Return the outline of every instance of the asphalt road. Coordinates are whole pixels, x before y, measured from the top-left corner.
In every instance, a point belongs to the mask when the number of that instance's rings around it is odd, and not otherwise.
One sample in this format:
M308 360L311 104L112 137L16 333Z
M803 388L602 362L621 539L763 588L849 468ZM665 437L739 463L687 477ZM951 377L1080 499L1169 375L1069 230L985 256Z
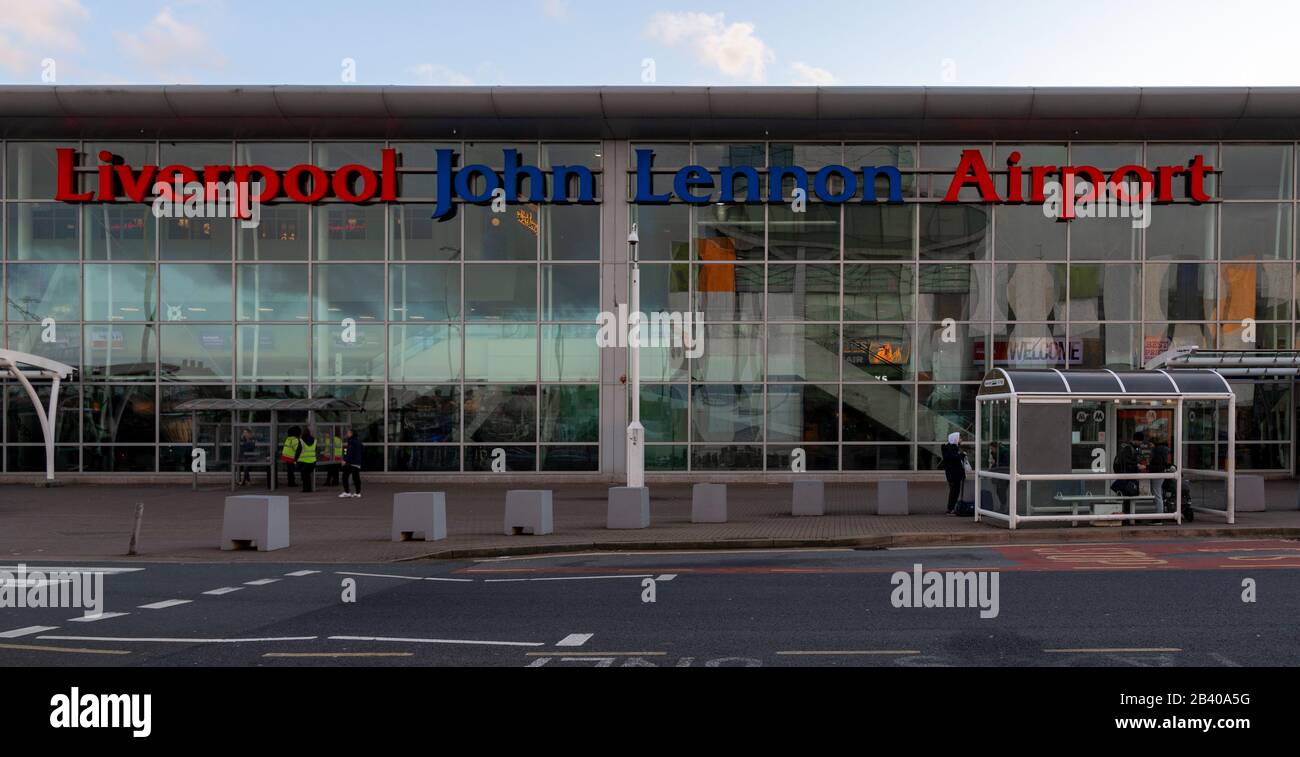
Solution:
M1227 666L1300 665L1300 541L1180 540L1165 542L872 550L607 553L450 562L359 565L107 563L74 567L114 569L104 577L105 616L85 621L79 609L0 608L0 666L383 665L620 666L1071 666ZM979 607L894 607L894 572L976 570L998 578L997 617L983 618ZM1244 583L1253 582L1256 602L1243 602Z

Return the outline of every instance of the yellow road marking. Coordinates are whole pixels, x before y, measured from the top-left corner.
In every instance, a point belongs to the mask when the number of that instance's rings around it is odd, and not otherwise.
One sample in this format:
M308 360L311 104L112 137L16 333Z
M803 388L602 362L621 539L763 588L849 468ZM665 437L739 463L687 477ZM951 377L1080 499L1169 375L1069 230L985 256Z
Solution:
M94 654L121 655L131 654L129 650L118 650L60 647L36 645L4 644L0 644L0 649L7 649L31 651L42 651L71 653Z

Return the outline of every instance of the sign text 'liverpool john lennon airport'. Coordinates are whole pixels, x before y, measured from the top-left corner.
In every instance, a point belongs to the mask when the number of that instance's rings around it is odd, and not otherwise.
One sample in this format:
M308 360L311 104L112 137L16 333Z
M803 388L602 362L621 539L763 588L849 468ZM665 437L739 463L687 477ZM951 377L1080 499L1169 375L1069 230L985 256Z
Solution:
M145 202L157 182L259 182L263 188L255 200L262 203L280 200L312 204L328 199L353 203L398 202L399 158L395 149L381 149L379 169L349 163L331 170L307 163L280 170L262 165L144 166L133 168L109 151L99 152L97 190L78 191L76 177L80 157L74 148L58 148L57 200L70 203ZM903 203L903 170L896 166L864 166L826 165L813 171L795 166L768 166L768 189L764 195L757 166L731 165L710 169L700 165L687 165L672 173L671 189L654 191L654 151L636 149L634 204L705 203L788 203L784 193L789 178L804 197L830 204L888 202ZM1158 204L1175 201L1175 184L1181 184L1181 196L1193 202L1209 202L1205 178L1216 170L1197 154L1184 165L1146 167L1130 163L1107 172L1092 166L1020 166L1021 153L1012 151L997 176L1006 175L1006 195L999 193L994 175L979 150L964 149L942 202L973 202L1008 204L1045 203L1051 177L1060 177L1064 186L1077 186L1076 179L1098 189L1135 183ZM451 218L457 201L483 205L498 203L594 203L595 193L592 169L579 165L558 165L547 170L522 163L517 149L503 149L501 169L478 163L456 167L456 150L437 149L434 218ZM979 199L961 196L966 188L974 189ZM736 193L737 182L743 178L742 193Z

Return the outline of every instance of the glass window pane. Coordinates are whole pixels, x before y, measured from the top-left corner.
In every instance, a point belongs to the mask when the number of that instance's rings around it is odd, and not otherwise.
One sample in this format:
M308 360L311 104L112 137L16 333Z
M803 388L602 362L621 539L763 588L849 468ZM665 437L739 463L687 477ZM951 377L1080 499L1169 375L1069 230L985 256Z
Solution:
M837 442L839 431L839 408L838 387L834 385L789 385L775 384L767 386L767 438L769 442Z
M766 448L766 460L767 470L773 472L787 472L792 470L794 458L793 454L796 449L802 450L804 471L833 471L839 469L839 449L836 445L826 444L801 444L796 447L792 445L776 446L769 444Z
M761 167L766 165L764 144L759 143L698 143L694 145L696 163L711 168L716 166L731 165L747 165Z
M388 442L433 443L457 442L460 438L460 398L458 386L390 386L389 391Z
M238 227L238 257L242 260L306 260L308 256L308 220L309 206L294 204L262 205L259 226L250 228Z
M687 442L687 386L682 384L643 384L641 388L641 418L645 431L646 442ZM650 454L647 450L647 462Z
M995 269L995 320L1041 321L1064 320L1066 316L1065 307L1067 272L1065 264L996 264Z
M440 261L459 260L461 256L461 214L442 220L435 220L432 216L435 207L430 204L404 204L391 208L392 245L391 258L395 260L423 260Z
M772 320L799 320L832 321L839 319L840 284L840 266L836 264L825 265L809 264L770 264L768 268L768 318ZM896 304L898 296L896 287L893 296ZM910 271L908 281L910 291Z
M230 162L233 154L233 146L228 142L162 142L160 160L161 164L174 164L196 168L211 164L226 164Z
M845 153L844 164L851 167L866 166L894 166L902 168L912 168L917 166L916 148L914 144L895 145L875 144L850 144L845 146Z
M466 379L470 381L536 381L538 372L537 361L537 327L533 325L509 325L476 324L466 326L465 365Z
M692 435L695 442L761 442L763 437L764 406L762 385L726 384L699 384L692 387Z
M571 320L594 321L600 311L600 275L599 266L595 264L587 265L564 264L560 265L543 264L541 270L542 320Z
M491 443L498 442L536 442L537 388L534 384L523 385L466 385L464 389L464 439L469 442Z
M538 165L538 145L534 142L521 142L517 143L503 142L466 142L463 165L481 164L500 169L504 164L504 149L513 149L518 152L521 163L525 165Z
M992 145L968 144L923 143L920 147L920 166L925 168L955 170L959 164L962 152L967 149L978 150L986 165L992 167Z
M1142 367L1137 361L1138 357L1137 342L1140 329L1137 324L1086 324L1070 323L1070 343L1078 343L1081 355L1078 368L1106 368L1117 370Z
M1084 220L1075 220L1069 224L1070 248L1070 258L1076 260L1140 260L1142 229L1133 227L1133 220L1126 218L1088 218Z
M843 320L911 320L913 316L914 290L914 267L910 265L871 264L867 265L845 265L844 303Z
M52 335L53 341L47 342L47 329L39 324L19 325L10 323L7 328L8 349L35 355L53 360L75 367L80 366L81 334L79 327L75 324L56 325Z
M174 218L161 220L159 254L163 260L230 260L232 252L232 230L234 221L228 218Z
M834 143L823 144L791 143L783 144L775 143L770 145L771 166L798 166L813 170L829 165L843 164L843 149L841 145Z
M161 265L161 280L162 319L168 321L232 321L231 266L227 264Z
M545 165L552 168L558 166L564 165L585 166L594 170L600 170L602 163L601 144L596 142L575 143L551 142L542 144L542 148Z
M542 327L541 364L542 381L599 381L599 347L597 341L598 326L585 324L567 324L563 325L547 325Z
M1043 144L1039 143L1019 144L1010 144L1002 143L996 146L994 162L999 169L1004 168L1012 151L1020 153L1019 165L1023 167L1037 165L1061 166L1067 163L1065 144Z
M969 381L981 379L987 370L987 346L988 326L983 324L954 323L950 325L939 323L923 323L919 325L917 361L918 379L924 381Z
M1108 320L1125 321L1140 320L1140 267L1136 265L1118 265L1072 264L1069 269L1069 318L1074 321L1091 321Z
M152 326L117 324L88 324L84 327L83 376L88 379L111 379L152 380L156 374L157 338L156 327Z
M689 284L689 267L685 264L644 264L640 266L641 282L641 305L644 312L685 312L690 309Z
M1236 440L1241 441L1289 441L1291 432L1291 383L1233 382L1231 386L1236 397Z
M600 205L590 205L572 204L568 205L547 205L542 210L542 220L541 255L543 260L600 260Z
M920 221L919 253L922 260L983 260L988 258L992 216L991 209L978 205L940 205L924 204L919 207Z
M510 472L536 471L538 450L535 446L501 445L499 446L468 446L464 448L464 470L472 472L488 472L493 470L498 448L504 453L505 471Z
M839 379L839 338L838 327L832 324L818 325L783 325L773 324L768 326L767 367L769 381L833 381Z
M315 248L317 260L382 260L384 256L384 228L385 211L383 205L326 204L315 207L313 211L316 219Z
M283 169L310 162L310 152L306 142L240 142L236 148L236 165L264 165L272 168Z
M1142 163L1142 143L1084 143L1076 142L1071 145L1070 164L1075 166L1088 165L1106 170L1118 168L1123 165Z
M494 213L489 206L466 204L459 207L464 216L465 259L480 261L519 260L537 260L539 227L535 205L517 205L509 207L506 213Z
M1214 258L1216 231L1216 205L1174 204L1170 205L1153 205L1151 212L1151 223L1146 232L1146 258L1151 259L1209 260Z
M1293 173L1293 146L1289 144L1224 144L1219 164L1214 164L1221 172L1222 197L1226 199L1288 199L1292 197Z
M1144 329L1141 362L1145 364L1153 358L1171 349L1187 346L1194 346L1201 349L1213 349L1216 343L1217 328L1215 324L1203 323L1157 323L1147 322Z
M975 426L975 404L978 385L942 384L942 385L918 385L917 430L917 440L924 442L946 442L949 434L957 432L962 434L963 441L973 442Z
M741 324L707 325L704 330L704 341L701 356L692 360L692 375L696 381L762 381L762 327L758 325Z
M430 324L396 324L389 327L389 381L458 381L461 374L461 331L458 325Z
M682 204L667 205L633 205L630 210L632 223L637 224L639 241L637 251L640 261L688 260L690 253L690 206Z
M350 420L351 427L366 445L362 467L377 470L383 463L383 454L380 445L384 439L385 389L382 385L367 384L333 385L323 384L314 386L312 393L313 398L333 398L351 401L361 406L362 410L347 414L327 411L316 414L320 423L343 423Z
M705 261L763 260L764 255L764 207L756 205L722 204L711 204L699 207L695 212L697 260Z
M16 265L7 265L7 316L9 320L39 322L46 318L53 318L58 322L79 320L81 315L79 269L78 264L36 264Z
M589 442L594 443L599 441L599 387L595 385L567 386L550 385L541 387L540 441L545 442Z
M240 264L238 268L238 302L239 320L286 321L305 320L309 317L308 280L308 266L297 264Z
M239 358L238 365L238 381L301 381L305 383L309 373L308 356L309 352L310 332L306 325L243 325L238 327Z
M1292 258L1292 209L1290 204L1252 203L1223 203L1222 208L1222 260L1257 259L1283 260Z
M1064 260L1066 256L1066 224L1044 216L1043 209L1040 205L1023 206L1001 206L997 208L995 257L1000 260Z
M914 224L917 211L915 206L906 206L875 204L845 204L844 259L873 260L912 260L914 253Z
M840 256L840 205L809 204L805 212L795 213L786 205L769 206L768 239L771 260L837 260Z
M381 325L355 325L355 339L349 339L351 331L337 324L319 324L314 327L314 376L317 381L381 381L385 379L386 363L386 339L385 328Z
M7 211L8 260L46 260L77 259L78 211L76 207L58 203L8 203Z
M169 324L161 327L161 379L166 380L230 380L233 374L233 357L232 328L227 325L185 325Z
M384 320L384 292L385 288L384 267L381 263L362 265L314 265L314 286L313 297L316 320L338 323L347 318L362 320Z
M739 320L761 320L763 311L763 267L759 265L736 265L723 263L693 264L695 312L704 314L705 318L712 321Z
M1066 339L1066 324L1021 323L995 323L992 331L993 367L1036 368L1066 368L1072 357Z
M711 446L697 445L690 446L691 460L691 469L695 471L731 471L762 470L764 464L763 447L757 444L746 445Z
M842 360L843 366L843 381L860 381L871 380L892 381L907 380L913 377L913 326L882 324L845 324L843 334Z
M156 389L151 386L106 386L93 384L85 386L85 398L83 404L83 441L88 444L97 443L136 443L153 444L155 440L155 423Z
M157 266L152 264L86 264L84 268L84 296L86 320L113 320L136 321L155 320L156 314Z
M344 142L326 143L318 142L313 145L315 153L315 164L323 168L331 170L350 164L359 164L376 170L381 163L383 144L378 142Z
M538 268L536 264L499 264L493 265L471 264L464 267L464 285L467 320L537 321L537 280Z
M41 453L39 464L35 469L45 471L44 446L44 435L39 417L25 388L11 381L5 389L8 399L7 410L4 421L9 445L26 444L42 445L36 448ZM65 385L60 387L60 397L56 414L55 443L77 443L80 431L78 415L83 404L80 389L77 385ZM33 387L43 408L48 408L51 386L50 382L40 383L33 382ZM71 470L76 468L75 460Z
M389 279L389 319L395 321L442 321L459 319L461 314L460 299L460 265L414 264L390 264L388 269Z
M921 264L919 268L919 318L923 320L939 320L950 318L958 321L969 320L986 320L990 318L991 298L990 286L991 270L988 264L951 263L947 264Z
M843 441L851 442L909 441L912 437L914 405L911 387L879 384L844 384L843 389Z
M1220 267L1220 320L1237 322L1239 326L1244 319L1263 320L1290 320L1291 287L1292 278L1289 274L1292 266L1283 264L1224 263Z
M57 149L70 146L66 144L51 142L11 142L7 146L8 173L6 199L39 199L48 200L54 198L57 188Z
M1203 321L1216 319L1215 295L1216 275L1215 266L1191 263L1156 263L1145 266L1145 319L1152 322L1175 321Z
M155 256L156 221L150 206L144 205L128 205L100 204L84 208L83 213L85 225L85 257L89 260L153 260Z

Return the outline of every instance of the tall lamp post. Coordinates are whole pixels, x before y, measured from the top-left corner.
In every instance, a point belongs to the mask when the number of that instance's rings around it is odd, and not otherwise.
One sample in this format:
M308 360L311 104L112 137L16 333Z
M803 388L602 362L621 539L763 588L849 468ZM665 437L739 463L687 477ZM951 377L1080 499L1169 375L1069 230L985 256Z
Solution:
M628 384L631 395L631 416L627 431L627 486L634 488L644 487L644 429L640 420L640 357L639 353L640 339L640 279L637 247L639 242L637 224L633 223L628 238L631 272L628 348L629 352Z

